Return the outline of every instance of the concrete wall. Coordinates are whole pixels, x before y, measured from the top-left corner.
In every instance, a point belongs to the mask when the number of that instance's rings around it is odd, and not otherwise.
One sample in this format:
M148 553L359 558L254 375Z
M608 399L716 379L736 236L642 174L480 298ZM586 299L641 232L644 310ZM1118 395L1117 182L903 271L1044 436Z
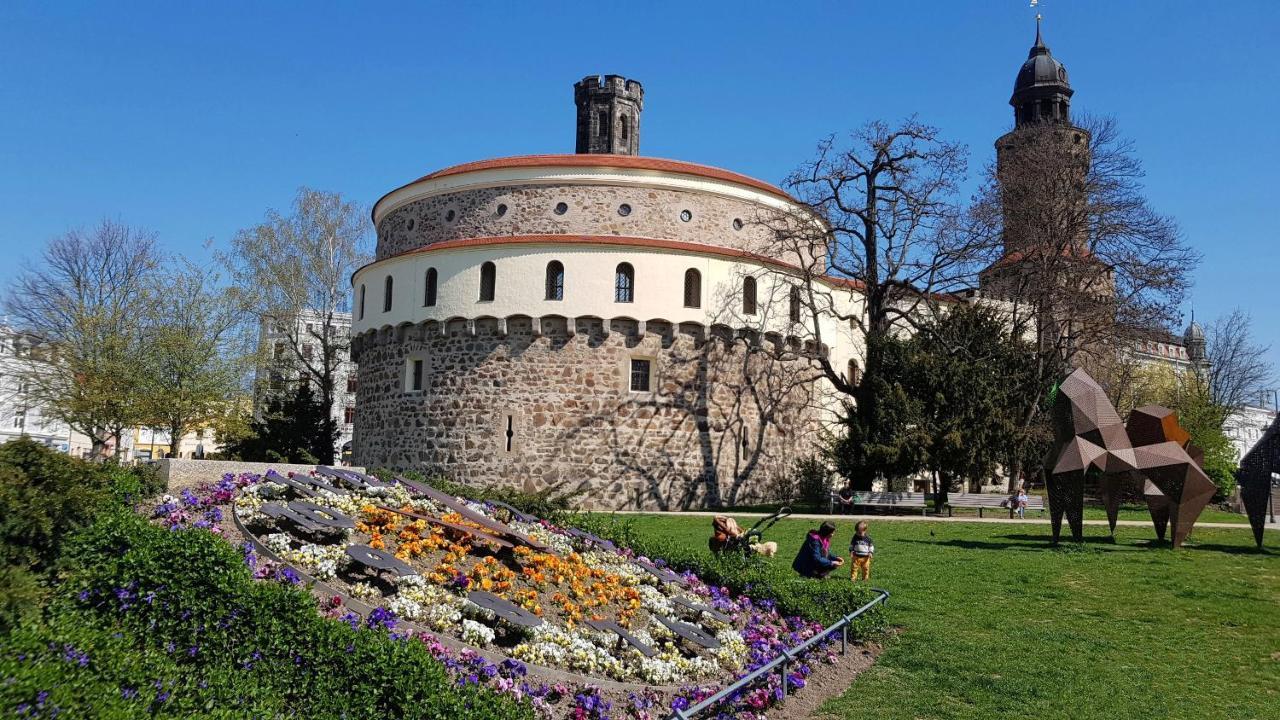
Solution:
M237 474L244 473L265 474L267 470L272 469L285 476L290 472L299 473L307 473L315 469L315 465L300 465L281 463L261 463L234 461L163 459L155 463L158 473L164 481L169 493L175 494L186 488L194 488L203 483L217 482L228 472ZM360 472L365 470L361 467L348 468Z

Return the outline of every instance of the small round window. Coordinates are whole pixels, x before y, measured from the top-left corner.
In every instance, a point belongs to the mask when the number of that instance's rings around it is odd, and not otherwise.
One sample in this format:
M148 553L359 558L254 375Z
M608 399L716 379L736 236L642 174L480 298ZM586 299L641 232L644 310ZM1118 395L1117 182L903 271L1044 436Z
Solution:
M415 219L408 219L407 228L410 231L414 230L416 224Z
M566 213L568 209L568 205L564 202L560 202L555 206L554 211L556 215L562 215Z
M693 215L690 211L686 209L681 211L680 215L680 219L684 222L688 222L692 220Z
M456 216L456 212L451 209L446 212L445 217L446 222L453 222Z
M499 204L496 209L496 216L500 217L504 216L508 210L508 206L505 204Z
M631 205L624 203L619 206L617 211L619 215L624 217L630 215L632 210Z
M743 222L740 218L735 218L732 222L732 226L734 230L741 230L743 227Z

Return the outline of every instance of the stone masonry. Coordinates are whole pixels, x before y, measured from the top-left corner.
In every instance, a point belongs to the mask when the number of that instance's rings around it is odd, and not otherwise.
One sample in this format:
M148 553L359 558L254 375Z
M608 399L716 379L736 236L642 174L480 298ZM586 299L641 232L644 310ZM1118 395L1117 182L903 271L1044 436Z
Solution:
M774 233L768 228L776 216L775 212L754 203L720 195L628 186L566 184L553 186L527 185L465 190L437 195L413 202L388 213L379 224L376 261L447 240L533 234L607 235L641 237L698 243L757 252L774 242ZM690 212L690 220L682 220L682 211ZM561 202L565 207L562 215L555 212Z
M581 507L608 509L659 509L745 503L772 498L771 485L810 447L813 385L806 362L778 359L768 343L748 350L751 341L727 335L703 339L700 326L677 328L650 322L642 336L635 321L614 320L606 333L601 321L572 333L573 321L546 319L535 336L530 318L510 320L506 335L499 335L496 320L478 320L474 337L460 321L450 322L443 335L435 322L366 337L360 349L355 456L365 466L440 473L461 482L537 491L549 488L577 494ZM652 393L631 392L628 386L630 358L653 359ZM423 392L405 391L405 368L415 357L425 361Z

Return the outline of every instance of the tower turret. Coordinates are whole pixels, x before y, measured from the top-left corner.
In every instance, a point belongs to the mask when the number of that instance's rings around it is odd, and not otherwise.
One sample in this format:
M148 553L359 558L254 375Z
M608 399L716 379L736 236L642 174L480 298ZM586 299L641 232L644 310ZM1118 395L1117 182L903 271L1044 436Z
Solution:
M1028 58L1019 69L1010 103L1015 111L1015 125L1022 126L1029 123L1046 121L1065 123L1070 123L1069 111L1070 99L1073 93L1064 65L1053 57L1041 37L1040 16L1037 16L1037 29L1035 41L1029 52Z
M643 108L643 89L640 82L615 75L591 75L574 84L574 96L577 109L576 138L576 154L606 154L639 155L640 114Z

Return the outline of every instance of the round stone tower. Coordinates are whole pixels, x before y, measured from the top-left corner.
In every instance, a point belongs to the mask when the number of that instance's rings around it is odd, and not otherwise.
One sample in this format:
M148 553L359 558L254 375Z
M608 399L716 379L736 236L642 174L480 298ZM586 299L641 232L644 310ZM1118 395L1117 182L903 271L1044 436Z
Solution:
M639 155L640 139L640 115L643 108L643 88L639 82L616 75L592 76L585 78L574 85L574 97L577 110L576 137L576 154L606 154Z
M778 217L812 217L782 189L742 175L702 165L615 152L491 159L439 170L386 194L372 209L377 235L375 260L353 274L353 355L359 375L353 445L356 464L441 474L461 482L576 493L582 506L601 508L671 508L736 504L768 498L798 457L814 452L819 381L808 353L827 352L838 368L852 362L855 339L847 322L822 328L823 347L807 345L791 266L766 254ZM614 140L621 142L622 117L631 117L628 140L634 153L640 98L639 84L616 77L578 83L580 138L587 107L605 98Z

